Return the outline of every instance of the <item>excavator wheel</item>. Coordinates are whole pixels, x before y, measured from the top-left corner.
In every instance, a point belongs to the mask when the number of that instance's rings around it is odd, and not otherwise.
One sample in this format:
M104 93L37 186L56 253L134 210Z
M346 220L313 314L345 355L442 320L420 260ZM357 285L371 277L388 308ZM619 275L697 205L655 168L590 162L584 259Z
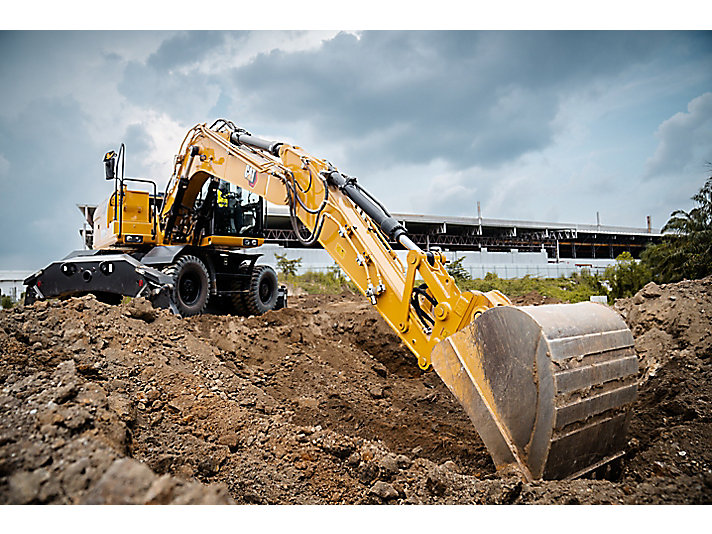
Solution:
M163 269L163 272L171 277L173 281L173 288L170 294L171 300L182 317L197 315L202 313L207 306L209 297L209 274L205 265L197 256L183 255L176 262Z
M521 307L499 306L485 312L463 329L436 345L430 357L433 367L463 406L488 449L498 469L514 464L528 480L574 478L599 469L621 457L625 451L627 429L637 391L638 360L634 350L631 332L616 312L600 303L586 303Z
M254 267L248 287L248 291L242 295L248 315L260 315L275 308L277 304L279 287L276 273L272 268L266 265L259 265Z

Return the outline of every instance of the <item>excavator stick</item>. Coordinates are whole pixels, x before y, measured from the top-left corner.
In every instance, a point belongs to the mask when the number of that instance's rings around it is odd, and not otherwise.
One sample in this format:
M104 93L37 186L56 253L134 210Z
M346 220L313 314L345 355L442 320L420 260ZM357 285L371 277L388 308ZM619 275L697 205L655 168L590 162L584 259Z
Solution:
M498 470L514 464L527 480L576 478L623 456L632 404L636 397L638 364L631 333L621 318L612 310L600 304L586 302L575 304L518 307L498 306L486 311L463 329L443 340L434 348L431 356L432 366L463 406L489 451Z

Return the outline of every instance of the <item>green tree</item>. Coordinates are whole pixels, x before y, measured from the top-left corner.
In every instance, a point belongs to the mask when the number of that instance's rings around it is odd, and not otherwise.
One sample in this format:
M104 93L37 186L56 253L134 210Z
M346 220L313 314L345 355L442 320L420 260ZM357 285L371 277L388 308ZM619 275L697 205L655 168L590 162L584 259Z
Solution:
M279 271L283 276L288 278L296 276L298 268L301 266L302 260L301 258L291 259L287 258L286 254L275 254L277 261L277 266Z
M446 263L446 269L451 276L452 276L456 283L460 283L471 279L471 277L469 273L462 264L465 258L464 256L454 261Z
M692 199L698 205L688 212L683 210L676 210L663 228L664 237L662 243L648 246L640 257L652 272L655 281L661 283L675 282L684 279L698 279L712 274L712 175Z
M608 281L611 288L609 292L609 297L613 299L618 298L625 298L633 295L652 279L651 273L647 266L642 263L635 260L630 253L626 251L619 255L616 259L616 264L606 268L603 278Z

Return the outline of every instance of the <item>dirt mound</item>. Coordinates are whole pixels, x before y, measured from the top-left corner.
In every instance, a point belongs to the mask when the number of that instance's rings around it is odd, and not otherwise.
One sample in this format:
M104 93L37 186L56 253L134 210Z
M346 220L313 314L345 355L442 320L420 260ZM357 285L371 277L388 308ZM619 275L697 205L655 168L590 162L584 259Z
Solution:
M709 454L709 359L695 326L702 316L677 325L674 340L685 339L675 358L643 356L660 364L641 388L626 468L619 482L588 480L524 484L512 473L498 473L466 415L433 371L420 371L415 360L369 304L355 296L306 296L290 299L290 308L259 317L205 316L182 319L146 306L141 300L112 308L90 297L41 303L0 313L0 503L220 503L577 503L710 502L712 479ZM649 301L621 303L621 309L630 317ZM643 319L632 324L639 339L651 330ZM698 365L683 378L677 371Z
M712 441L712 276L701 280L689 281L659 286L651 282L632 298L617 301L616 306L625 318L634 335L636 351L639 355L641 382L635 414L631 428L631 461L628 466L630 477L637 482L652 476L676 477L682 475L704 474L708 479L712 470L712 451L709 446Z

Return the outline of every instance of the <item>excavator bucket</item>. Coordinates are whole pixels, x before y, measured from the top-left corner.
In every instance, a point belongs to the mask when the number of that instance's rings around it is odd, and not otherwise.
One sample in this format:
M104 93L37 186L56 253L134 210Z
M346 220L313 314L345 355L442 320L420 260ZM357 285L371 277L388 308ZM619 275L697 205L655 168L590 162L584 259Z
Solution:
M489 451L497 468L515 465L528 480L576 478L623 455L632 404L636 398L638 364L631 333L617 313L602 304L586 302L574 304L516 307L500 306L486 311L465 328L436 345L431 355L432 366L463 406Z

